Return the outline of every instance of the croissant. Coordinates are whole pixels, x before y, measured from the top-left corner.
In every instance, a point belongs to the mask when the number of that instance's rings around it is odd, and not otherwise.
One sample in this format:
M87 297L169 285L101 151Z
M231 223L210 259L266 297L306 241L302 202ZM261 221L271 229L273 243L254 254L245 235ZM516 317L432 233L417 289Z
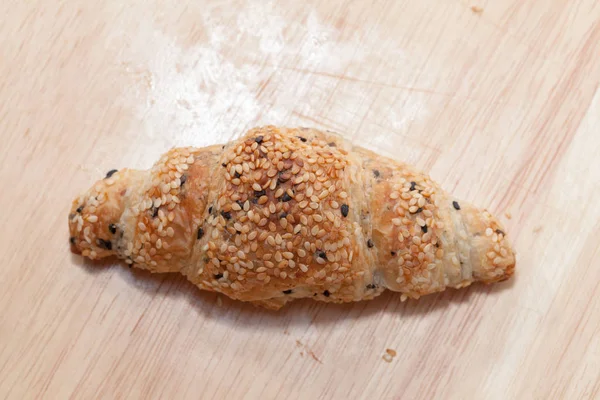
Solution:
M321 301L339 303L373 299L387 289L401 293L402 301L451 288L460 289L476 281L490 284L511 278L515 268L515 254L499 221L489 213L452 197L426 175L405 164L354 145L338 134L305 128L282 128L267 126L251 129L240 138L226 144L202 148L172 148L148 171L128 169L113 170L74 200L68 220L72 252L93 259L116 256L132 266L156 273L179 272L200 289L222 293L230 298L277 310L291 300L308 297Z

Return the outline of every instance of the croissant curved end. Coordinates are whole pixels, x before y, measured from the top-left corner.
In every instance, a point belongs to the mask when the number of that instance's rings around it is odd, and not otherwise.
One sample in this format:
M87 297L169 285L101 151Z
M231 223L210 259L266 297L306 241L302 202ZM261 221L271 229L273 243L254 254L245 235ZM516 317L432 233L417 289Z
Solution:
M127 181L131 172L125 170L121 172L110 171L104 179L98 181L88 190L80 195L73 201L69 215L70 249L74 254L80 254L93 260L108 257L116 254L115 244L119 237L123 235L123 230L118 223L124 207L124 198L127 192Z
M472 243L480 262L473 263L476 267L473 272L474 280L488 284L500 282L510 279L515 274L516 260L516 254L507 236L505 229L497 218L489 213L486 209L479 212L479 219L484 223L485 229L476 223L472 224L476 231L473 235Z

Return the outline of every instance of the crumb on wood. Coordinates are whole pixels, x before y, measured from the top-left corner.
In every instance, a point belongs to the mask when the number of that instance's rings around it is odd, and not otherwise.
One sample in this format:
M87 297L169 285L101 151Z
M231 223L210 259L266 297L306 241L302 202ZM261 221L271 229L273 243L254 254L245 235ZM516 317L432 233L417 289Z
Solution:
M300 340L296 340L296 346L299 348L303 348L300 352L300 356L304 356L305 351L316 361L321 364L323 364L323 362L317 357L313 351L307 348L304 345Z
M382 357L382 359L388 363L390 363L394 360L393 359L397 354L395 350L391 349L387 348L389 349L386 349L385 353Z
M471 6L471 11L476 14L481 14L483 12L483 8L482 8L478 6Z
M316 356L312 350L310 350L309 353L313 359L321 364L323 364L323 362Z
M542 231L543 227L541 226L536 226L533 230L534 233L540 233L538 232Z
M506 218L510 220L511 218L512 220L512 214L510 212L506 212L505 215Z

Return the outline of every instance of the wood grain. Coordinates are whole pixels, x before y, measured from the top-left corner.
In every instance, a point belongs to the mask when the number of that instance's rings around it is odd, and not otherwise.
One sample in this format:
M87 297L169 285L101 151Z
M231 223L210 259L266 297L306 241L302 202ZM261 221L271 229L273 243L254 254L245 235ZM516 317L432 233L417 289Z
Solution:
M197 398L550 399L591 399L600 397L600 136L600 3L594 0L410 1L253 1L247 0L94 2L33 0L0 2L0 180L5 190L0 198L0 260L0 397L12 399L45 398ZM491 288L473 287L402 304L398 295L386 294L374 301L338 306L302 300L275 314L198 291L179 276L152 276L115 264L92 265L68 252L67 217L70 199L109 169L124 167L148 168L168 147L183 145L201 146L229 140L252 126L263 124L302 125L336 130L374 150L415 164L457 195L512 219L504 218L518 252L517 279ZM398 353L389 363L382 359L388 348Z

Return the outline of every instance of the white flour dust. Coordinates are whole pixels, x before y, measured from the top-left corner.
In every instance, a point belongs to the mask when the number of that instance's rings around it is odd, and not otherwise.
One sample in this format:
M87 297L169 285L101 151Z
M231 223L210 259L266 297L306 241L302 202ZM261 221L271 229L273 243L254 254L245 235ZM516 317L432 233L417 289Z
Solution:
M301 15L284 14L272 1L260 2L248 2L235 10L208 9L203 12L201 22L206 36L199 45L183 45L172 35L163 32L155 26L142 26L137 37L132 38L126 51L122 52L122 63L132 71L142 71L143 78L138 88L126 92L126 104L137 104L134 115L145 123L144 134L156 148L184 145L201 146L232 138L253 125L268 124L287 124L299 108L305 116L322 109L336 80L325 76L321 85L313 85L306 81L309 75L299 71L319 71L333 76L355 66L358 72L360 63L367 58L378 57L377 49L381 39L376 30L358 31L344 35L336 28L322 22L314 10L304 9ZM337 95L334 100L342 121L348 117L341 114L350 112L357 118L367 111L369 93L357 87L352 93ZM266 86L270 89L269 96L259 94Z

